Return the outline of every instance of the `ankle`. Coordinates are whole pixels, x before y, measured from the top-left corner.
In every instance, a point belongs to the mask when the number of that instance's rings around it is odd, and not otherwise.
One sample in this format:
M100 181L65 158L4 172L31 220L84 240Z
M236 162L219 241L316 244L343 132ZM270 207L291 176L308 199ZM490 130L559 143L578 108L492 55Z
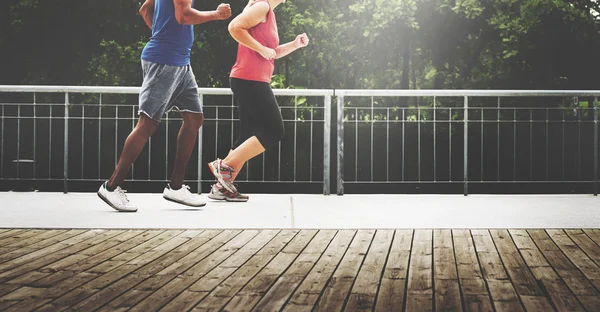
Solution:
M175 190L176 191L182 188L182 184L178 184L170 183L169 186L171 190Z
M105 184L105 189L106 187L107 191L112 192L116 189L117 185L113 186L112 187L109 181L106 181Z
M234 166L230 160L228 162L225 158L224 160L221 160L221 164L226 166L234 170L235 172L235 168L238 166Z

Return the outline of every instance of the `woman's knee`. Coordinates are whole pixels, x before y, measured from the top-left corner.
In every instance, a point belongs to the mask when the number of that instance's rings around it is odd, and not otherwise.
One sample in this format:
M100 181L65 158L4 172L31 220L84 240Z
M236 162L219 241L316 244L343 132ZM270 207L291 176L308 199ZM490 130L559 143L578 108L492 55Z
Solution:
M285 129L283 123L281 123L277 128L277 129L274 134L276 140L277 142L282 141L285 135Z

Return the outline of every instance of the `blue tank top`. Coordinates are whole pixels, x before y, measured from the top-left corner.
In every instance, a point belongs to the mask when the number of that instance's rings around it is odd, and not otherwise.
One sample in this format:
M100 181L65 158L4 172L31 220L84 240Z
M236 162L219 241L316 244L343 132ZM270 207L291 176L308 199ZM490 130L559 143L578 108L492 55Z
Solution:
M182 25L178 23L175 17L175 12L173 0L155 0L154 13L152 23L152 37L143 50L141 57L143 60L155 63L176 66L185 66L190 64L190 53L194 38L193 25Z

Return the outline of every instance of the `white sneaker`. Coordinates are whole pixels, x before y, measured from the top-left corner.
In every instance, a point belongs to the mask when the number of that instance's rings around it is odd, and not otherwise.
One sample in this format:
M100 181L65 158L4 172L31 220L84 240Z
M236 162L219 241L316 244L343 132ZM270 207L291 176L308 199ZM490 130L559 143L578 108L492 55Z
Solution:
M114 209L121 212L136 212L138 208L130 203L126 195L126 191L118 187L112 192L107 190L106 187L107 182L104 182L100 188L97 193L100 198L110 206Z
M163 192L163 198L170 201L189 206L196 207L201 207L206 205L206 201L203 200L199 195L193 194L189 191L190 187L184 184L179 190L174 190L170 188L170 184L166 186Z

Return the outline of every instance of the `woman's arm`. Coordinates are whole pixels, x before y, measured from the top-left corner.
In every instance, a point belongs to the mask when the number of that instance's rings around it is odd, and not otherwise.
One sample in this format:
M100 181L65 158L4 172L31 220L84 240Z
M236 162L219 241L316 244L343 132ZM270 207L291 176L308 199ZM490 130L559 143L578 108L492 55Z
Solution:
M262 45L249 34L248 30L253 27L266 20L266 16L269 11L269 5L265 2L261 1L247 8L230 22L228 29L232 37L239 43L261 54L264 58L269 60L275 58L276 54L275 50L269 48Z
M281 45L276 48L276 58L280 58L285 56L295 51L300 48L307 46L309 42L308 36L304 33L302 34L297 36L295 40L291 42Z

